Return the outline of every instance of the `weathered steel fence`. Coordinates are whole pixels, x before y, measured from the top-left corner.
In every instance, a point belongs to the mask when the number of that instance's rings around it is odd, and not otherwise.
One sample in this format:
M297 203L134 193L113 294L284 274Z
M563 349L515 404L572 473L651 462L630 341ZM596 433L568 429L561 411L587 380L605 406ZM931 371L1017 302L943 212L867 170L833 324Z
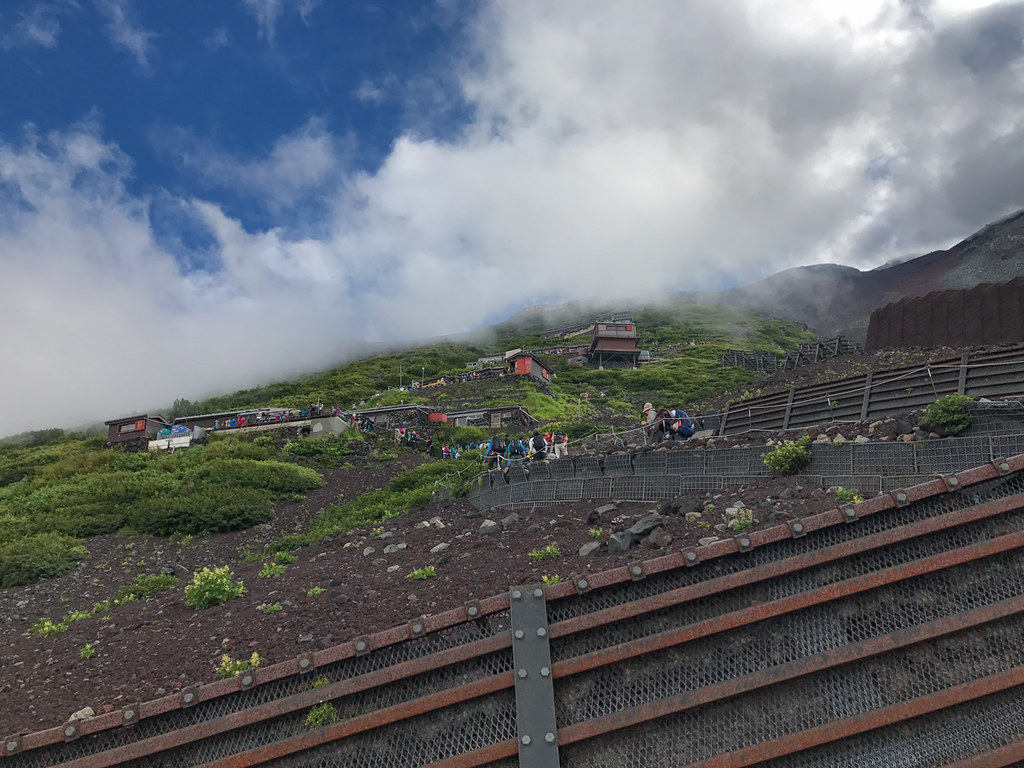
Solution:
M58 728L4 739L4 768L56 765L85 766L425 766L749 766L874 766L1007 765L1024 758L1024 469L1023 454L810 517L598 573L578 574L555 586L532 585L270 667ZM304 722L310 707L320 702L333 702L338 721L312 731Z
M626 501L655 501L674 498L688 492L714 490L755 482L773 475L762 459L768 447L756 446L725 449L689 449L577 457L535 464L528 473L520 466L511 466L506 476L496 471L477 478L467 497L477 509L498 508L519 509L589 499L611 498ZM980 405L975 408L975 421L970 436L920 442L883 442L810 445L812 460L804 475L808 484L818 487L843 486L871 494L920 483L937 475L984 463L1002 456L1024 453L1024 406L1018 403Z
M788 351L783 355L767 352L731 350L721 356L721 366L734 366L765 373L772 373L782 370L792 370L800 366L819 362L842 355L861 351L861 346L842 337L828 339L802 344L795 350Z
M1024 395L1024 345L1000 350L963 355L929 364L878 372L826 383L792 387L786 391L729 403L717 429L720 435L735 434L753 430L771 431L797 428L839 421L861 421L885 418L926 406L945 394L961 393L972 397L1001 398Z

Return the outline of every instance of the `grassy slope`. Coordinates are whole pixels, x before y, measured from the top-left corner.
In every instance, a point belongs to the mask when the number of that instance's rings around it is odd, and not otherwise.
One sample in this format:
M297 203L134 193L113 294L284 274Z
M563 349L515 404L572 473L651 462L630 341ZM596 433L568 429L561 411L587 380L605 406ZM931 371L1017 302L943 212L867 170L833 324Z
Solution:
M209 445L174 454L126 454L102 449L103 439L75 437L52 430L0 440L0 588L62 574L81 557L89 536L126 529L150 535L203 534L255 525L269 519L275 500L319 485L320 475L299 463L312 461L335 466L351 449L347 441L334 438L281 445L268 436L245 440L215 436ZM176 411L196 413L260 406L299 406L315 400L345 406L365 400L374 405L419 399L441 410L521 403L540 419L555 421L572 434L599 424L634 421L644 400L680 407L750 382L750 372L719 366L719 354L729 346L767 350L791 348L809 336L794 326L730 308L684 305L670 309L646 310L636 316L642 348L650 348L657 361L635 370L567 366L560 356L545 358L557 375L550 388L518 376L414 392L386 390L414 377L457 373L477 357L511 348L551 346L539 317L498 326L489 346L442 344L356 361L316 374L192 403L178 400ZM374 495L326 510L310 534L281 543L282 547L299 545L344 528L374 523L424 502L436 485L436 473L427 465ZM443 428L437 439L464 442L478 434ZM387 459L379 447L372 458Z

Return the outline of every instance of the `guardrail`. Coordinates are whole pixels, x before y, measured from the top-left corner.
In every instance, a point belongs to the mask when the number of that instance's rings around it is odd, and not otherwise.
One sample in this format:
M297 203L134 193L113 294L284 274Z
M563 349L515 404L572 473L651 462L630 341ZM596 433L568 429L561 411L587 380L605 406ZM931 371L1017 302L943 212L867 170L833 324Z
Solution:
M773 758L772 766L944 764L967 760L1002 766L1024 756L1024 476L1024 454L802 519L597 573L579 574L555 586L527 585L386 631L252 672L62 727L4 739L4 768L53 765L88 766L499 766L745 766ZM310 708L322 701L334 704L338 721L312 731L305 723Z
M789 390L729 403L721 417L718 434L723 435L759 430L774 431L845 421L861 421L881 419L926 406L945 394L961 393L972 397L1001 398L1024 395L1024 346L980 353L969 353L925 365L887 370L820 384L792 386Z

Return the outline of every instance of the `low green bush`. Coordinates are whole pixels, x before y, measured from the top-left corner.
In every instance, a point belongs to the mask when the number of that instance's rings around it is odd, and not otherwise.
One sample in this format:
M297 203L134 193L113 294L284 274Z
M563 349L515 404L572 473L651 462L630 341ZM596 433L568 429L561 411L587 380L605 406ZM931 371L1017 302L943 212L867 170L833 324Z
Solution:
M335 722L338 718L338 713L336 707L327 701L311 708L307 715L305 720L306 726L310 729L317 729Z
M811 440L811 436L805 436L795 441L785 443L777 446L763 456L763 462L769 469L780 474L786 475L798 473L810 463L812 457L809 447Z
M168 590L176 586L180 580L177 576L152 574L154 575L138 575L132 584L122 586L115 598L115 603L120 604L134 600L141 600L159 592Z
M967 403L971 402L973 398L958 394L951 394L939 398L933 403L925 407L923 414L922 423L930 429L942 435L947 436L958 434L971 425L972 417L967 408Z
M185 587L185 600L186 604L199 610L221 604L244 594L245 588L241 581L233 581L233 572L227 566L211 569L206 566L200 571L194 573L192 583Z
M0 541L0 587L9 587L34 583L40 579L56 577L70 570L80 560L88 556L88 551L79 539L58 533L44 532L4 541Z

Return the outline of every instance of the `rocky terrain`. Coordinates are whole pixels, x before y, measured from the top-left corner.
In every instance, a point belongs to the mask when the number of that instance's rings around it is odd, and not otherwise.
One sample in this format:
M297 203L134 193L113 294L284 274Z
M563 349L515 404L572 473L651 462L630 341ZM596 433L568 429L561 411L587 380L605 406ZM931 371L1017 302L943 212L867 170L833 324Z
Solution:
M66 576L0 592L0 728L5 735L57 726L86 705L97 713L212 680L225 654L236 661L258 654L263 663L273 663L461 605L467 600L497 594L515 584L549 582L638 560L838 506L835 489L809 488L800 477L777 477L713 493L693 493L661 504L590 500L523 511L477 510L463 499L433 503L375 529L359 530L293 552L298 558L276 577L259 578L267 559L252 556L270 541L306 524L323 506L382 486L393 475L424 460L424 455L403 449L396 460L324 473L325 484L302 500L280 502L273 521L259 528L175 543L164 538L103 536L88 539L89 557ZM178 586L141 600L112 607L107 614L66 621L68 630L45 637L28 629L45 617L57 622L114 595L139 574L179 575ZM200 612L184 604L183 587L199 568L228 565L247 588L243 596ZM820 441L915 439L913 418L827 429L813 436ZM746 438L707 438L665 443L652 450L722 450L739 445L771 445L791 434ZM623 448L615 441L587 443L585 450L598 453ZM418 580L414 573L432 566L435 574ZM931 437L918 430L917 440Z

